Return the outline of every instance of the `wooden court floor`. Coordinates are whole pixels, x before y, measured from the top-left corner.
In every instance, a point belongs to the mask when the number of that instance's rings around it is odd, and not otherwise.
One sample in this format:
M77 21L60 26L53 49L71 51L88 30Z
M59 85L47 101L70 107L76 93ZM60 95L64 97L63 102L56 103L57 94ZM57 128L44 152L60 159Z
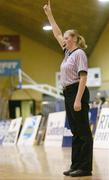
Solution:
M109 180L109 150L102 150L98 149L94 150L93 171L93 176L91 177L86 177L76 178L63 176L63 171L69 168L70 162L70 148L46 148L46 149L42 146L27 147L23 147L11 146L12 147L6 146L0 146L0 180L73 180L71 179L78 180Z

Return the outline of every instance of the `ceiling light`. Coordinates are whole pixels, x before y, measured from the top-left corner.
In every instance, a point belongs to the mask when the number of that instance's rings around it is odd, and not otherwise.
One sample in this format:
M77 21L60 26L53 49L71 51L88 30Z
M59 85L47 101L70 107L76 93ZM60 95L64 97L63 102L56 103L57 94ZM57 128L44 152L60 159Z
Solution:
M52 30L52 26L48 25L44 25L46 26L43 26L43 30L48 31Z
M109 2L109 0L100 0L98 1L105 2Z
M13 46L10 45L8 48L8 50L14 50Z

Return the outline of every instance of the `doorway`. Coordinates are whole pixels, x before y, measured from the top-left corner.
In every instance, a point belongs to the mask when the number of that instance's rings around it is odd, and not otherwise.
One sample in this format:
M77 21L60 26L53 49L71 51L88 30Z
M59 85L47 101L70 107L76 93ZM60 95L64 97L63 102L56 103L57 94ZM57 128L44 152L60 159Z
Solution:
M31 116L36 114L36 105L35 100L9 100L8 104L9 108L9 118L13 119L18 117L22 117L24 119L27 117Z

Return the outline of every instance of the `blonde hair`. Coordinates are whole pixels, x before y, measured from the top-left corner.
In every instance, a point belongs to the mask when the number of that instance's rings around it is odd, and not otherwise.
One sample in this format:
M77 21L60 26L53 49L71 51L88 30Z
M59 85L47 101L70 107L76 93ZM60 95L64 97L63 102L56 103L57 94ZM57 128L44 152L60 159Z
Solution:
M75 37L77 38L76 42L78 47L80 47L82 49L86 49L87 47L87 45L84 37L80 35L78 31L74 29L69 29L71 30L68 30L64 33L68 32L66 33L69 33L70 36Z

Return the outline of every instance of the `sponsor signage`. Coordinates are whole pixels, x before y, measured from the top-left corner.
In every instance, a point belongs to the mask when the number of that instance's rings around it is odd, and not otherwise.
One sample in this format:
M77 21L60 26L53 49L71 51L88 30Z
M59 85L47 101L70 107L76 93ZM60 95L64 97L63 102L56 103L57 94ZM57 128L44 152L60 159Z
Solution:
M17 143L18 137L19 134L22 121L22 117L21 117L19 118L18 118L11 120L10 126L6 135L3 142L3 145L15 145Z
M20 60L0 60L0 76L7 76L18 75L18 71L21 66L20 64Z
M109 108L103 108L101 111L99 120L97 126L96 133L95 131L94 144L94 148L96 148L109 149Z
M25 122L23 127L18 141L18 145L33 145L35 143L35 139L38 131L41 120L41 116L34 116L26 118Z
M65 111L61 111L63 112L50 113L48 118L47 129L45 138L45 142L44 145L47 146L58 147L62 147L63 136L64 134L65 118Z

